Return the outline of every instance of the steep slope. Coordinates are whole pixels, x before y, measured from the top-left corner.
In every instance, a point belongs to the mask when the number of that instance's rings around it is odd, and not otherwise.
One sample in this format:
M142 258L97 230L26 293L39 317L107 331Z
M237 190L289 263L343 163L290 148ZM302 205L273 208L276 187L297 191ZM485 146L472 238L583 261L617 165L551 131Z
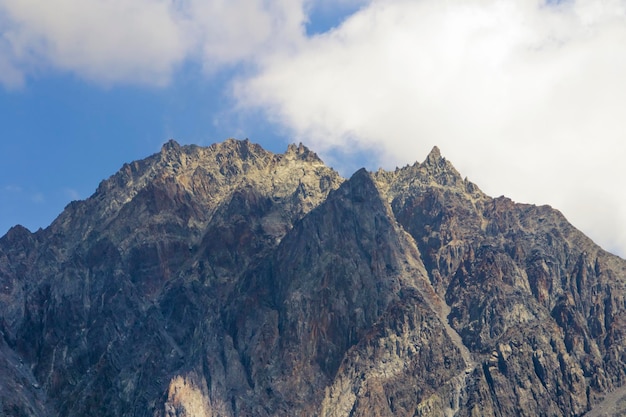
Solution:
M390 173L379 172L378 179L383 184L398 221L415 238L434 286L451 308L450 323L461 335L464 343L482 364L468 396L467 410L480 409L487 403L496 415L583 415L604 392L613 390L624 383L623 328L626 265L624 261L602 250L567 222L560 213L548 207L517 204L503 197L493 199L486 196L473 184L462 178L435 148L425 162Z
M32 233L18 225L0 240L0 415L49 416L367 416L584 415L608 393L625 385L626 357L624 353L626 262L600 249L551 208L517 204L503 197L492 199L466 180L434 149L425 161L392 172L360 170L346 181L304 146L290 145L285 154L273 154L247 141L229 140L209 147L181 146L171 140L155 155L124 166L85 201L71 203L49 228Z
M252 364L261 363L259 370L251 371L274 383L261 385L272 394L262 400L263 405L279 402L270 415L356 415L369 415L379 409L397 415L404 400L415 406L415 392L435 390L465 368L462 355L443 329L441 320L424 299L434 300L436 296L430 288L416 249L407 244L406 236L395 224L389 207L383 200L370 175L362 169L328 197L326 201L299 222L280 244L270 266L263 274L251 276L253 288L246 286L239 296L243 304L235 304L233 312L238 346L248 346L243 352ZM397 397L397 404L389 406L383 393L372 405L359 392L386 383L387 393ZM432 377L432 382L412 373L426 363L431 366L446 361L450 369ZM268 316L274 319L272 346L254 342L256 329L267 328ZM262 359L276 360L272 352L283 359L267 367ZM251 410L246 415L261 415Z
M197 348L187 344L185 338L203 326L202 317L210 315L247 266L277 244L294 222L322 201L330 190L337 187L342 179L305 147L290 146L284 155L274 155L247 141L230 140L207 148L181 147L173 141L167 143L159 154L123 167L121 171L102 183L94 195L86 201L72 203L48 229L33 234L17 227L0 240L0 266L3 287L0 331L7 344L24 362L47 397L49 415L148 415L167 388L170 375L185 362L188 350ZM183 305L182 313L176 309L193 285L215 290L208 303ZM168 330L169 323L178 319L186 321ZM186 322L190 314L198 321Z

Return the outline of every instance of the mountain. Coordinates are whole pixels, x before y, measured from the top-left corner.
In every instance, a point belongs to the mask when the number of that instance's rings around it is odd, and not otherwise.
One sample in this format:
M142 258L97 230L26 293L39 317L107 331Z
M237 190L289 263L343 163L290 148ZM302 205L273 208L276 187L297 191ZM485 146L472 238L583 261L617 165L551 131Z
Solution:
M424 162L391 171L359 171L346 180L304 146L290 145L284 154L274 154L251 142L230 140L208 147L182 146L171 140L156 155L128 164L101 184L88 200L72 202L48 228L33 233L18 225L0 239L0 416L143 416L160 417L303 416L579 416L621 412L626 394L626 261L602 250L551 207L517 204L504 197L491 198L466 179L434 148Z

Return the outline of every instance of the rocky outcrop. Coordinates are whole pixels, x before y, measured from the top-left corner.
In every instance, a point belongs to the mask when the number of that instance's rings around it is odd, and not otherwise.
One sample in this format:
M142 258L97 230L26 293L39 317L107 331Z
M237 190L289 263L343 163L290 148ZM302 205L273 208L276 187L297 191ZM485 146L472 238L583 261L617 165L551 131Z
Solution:
M626 262L596 246L550 207L517 204L503 197L493 199L463 178L435 147L425 161L393 171L359 171L346 181L304 146L291 145L283 155L271 153L248 141L229 140L209 147L181 146L172 140L147 159L124 165L118 173L101 183L92 198L70 204L49 228L32 233L18 225L0 239L0 415L33 416L364 416L419 416L600 415L594 404L609 405L617 414L626 370L624 350Z

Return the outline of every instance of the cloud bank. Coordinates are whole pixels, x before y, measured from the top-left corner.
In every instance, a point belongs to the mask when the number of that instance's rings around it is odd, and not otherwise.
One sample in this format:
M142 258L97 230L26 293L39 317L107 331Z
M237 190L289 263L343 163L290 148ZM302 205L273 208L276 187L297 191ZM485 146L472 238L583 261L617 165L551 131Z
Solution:
M458 169L492 195L506 194L518 201L550 204L562 210L571 221L606 248L626 255L626 193L620 192L625 178L626 134L626 17L624 1L574 1L552 4L529 1L506 2L485 0L453 1L376 1L352 16L334 31L310 38L301 49L267 56L256 76L240 80L234 89L242 104L265 109L269 117L290 128L293 135L323 150L375 149L383 152L379 162L386 167L406 164L437 144Z
M6 88L19 87L31 77L51 71L68 72L97 83L167 85L188 62L200 64L209 76L217 71L232 71L232 93L241 110L262 111L282 129L326 155L342 155L376 149L377 163L388 169L420 159L436 144L458 169L491 195L505 194L518 201L549 204L560 209L578 227L603 246L626 257L626 193L622 192L626 171L626 1L618 0L531 1L469 0L462 2L431 0L343 0L355 11L331 30L313 35L306 34L307 19L330 2L242 0L220 1L182 0L19 0L0 0L0 83Z

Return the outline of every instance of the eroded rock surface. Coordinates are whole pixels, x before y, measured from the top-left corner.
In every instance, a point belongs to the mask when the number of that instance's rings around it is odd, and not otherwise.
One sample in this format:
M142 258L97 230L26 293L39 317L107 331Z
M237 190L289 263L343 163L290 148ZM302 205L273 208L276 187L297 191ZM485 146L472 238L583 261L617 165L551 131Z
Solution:
M172 140L147 159L124 165L118 173L103 182L88 200L71 203L49 228L32 233L18 225L0 239L0 415L31 416L346 416L565 416L600 415L599 402L617 414L626 379L626 357L623 339L626 332L626 261L603 251L550 207L517 204L506 198L492 198L463 178L435 147L425 161L390 172L361 170L344 180L306 147L291 145L284 154L273 154L248 141L229 140L209 147L181 146Z

